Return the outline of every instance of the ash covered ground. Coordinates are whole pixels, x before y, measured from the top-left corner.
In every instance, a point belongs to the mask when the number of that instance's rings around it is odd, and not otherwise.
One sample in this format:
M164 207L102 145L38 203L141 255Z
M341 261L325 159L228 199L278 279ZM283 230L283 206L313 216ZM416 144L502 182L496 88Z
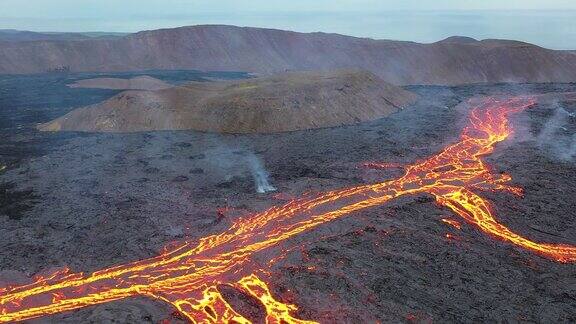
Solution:
M402 169L372 170L361 166L366 162L410 163L428 157L458 138L468 116L464 101L478 95L565 92L576 91L576 84L548 84L540 85L493 85L458 87L410 87L422 97L416 105L384 119L355 126L268 135L222 135L183 131L128 134L51 134L32 131L32 122L44 122L55 113L50 111L20 124L21 132L6 138L2 157L10 166L0 177L0 283L28 282L34 274L68 266L75 271L91 272L109 266L154 256L169 242L192 240L225 230L233 220L302 195L394 178L402 175ZM289 240L294 250L270 269L273 273L272 290L277 299L299 305L298 317L323 322L490 322L501 321L576 322L576 267L572 264L560 264L494 239L463 221L461 231L441 221L444 217L460 221L456 215L436 204L430 195L405 196L385 205L356 213ZM576 103L559 101L539 105L514 117L515 136L497 146L496 152L486 159L496 172L511 173L514 184L526 189L523 199L502 192L481 194L492 202L497 218L513 230L534 240L553 243L576 244L575 147ZM180 321L169 305L143 298L134 298L31 321L35 323L130 323ZM278 191L266 194L255 193L253 160L260 160ZM239 307L256 322L262 319L259 308L237 296ZM60 89L70 95L79 89Z

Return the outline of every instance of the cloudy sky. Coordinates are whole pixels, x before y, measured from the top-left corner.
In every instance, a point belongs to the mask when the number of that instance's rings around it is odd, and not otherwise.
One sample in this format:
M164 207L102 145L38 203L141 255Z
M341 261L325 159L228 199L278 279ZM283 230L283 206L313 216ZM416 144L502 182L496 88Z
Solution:
M551 48L576 49L576 0L330 0L293 0L287 1L257 0L50 0L0 0L0 29L15 29L41 31L108 31L126 32L200 24L224 24L285 29L306 32L319 31L341 33L355 36L385 39L395 39L431 42L453 35L461 35L479 38L510 38L528 41Z

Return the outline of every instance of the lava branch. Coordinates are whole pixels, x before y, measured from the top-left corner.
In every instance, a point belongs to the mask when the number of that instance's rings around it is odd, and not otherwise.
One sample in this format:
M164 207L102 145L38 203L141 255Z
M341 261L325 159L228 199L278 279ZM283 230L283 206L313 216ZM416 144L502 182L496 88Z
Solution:
M438 203L449 208L469 223L476 225L481 231L558 262L576 262L576 246L535 242L513 232L494 218L489 202L473 192L472 189L493 190L505 190L519 195L521 189L506 185L512 178L507 175L493 175L481 158L493 152L495 145L508 137L511 132L507 116L533 106L535 102L532 98L515 98L505 100L489 99L471 111L469 126L465 128L459 141L426 160L407 166L403 177L385 182L332 191L312 197L304 197L236 221L225 232L201 238L197 244L186 243L166 251L156 257L109 268L87 275L66 270L47 277L37 277L32 284L0 289L0 322L19 321L63 312L134 296L148 296L171 303L189 320L208 323L234 321L245 323L250 322L233 309L219 293L218 285L230 283L234 287L260 300L266 311L268 323L306 323L291 316L297 307L274 300L265 282L253 274L262 270L249 262L257 254L269 249L290 238L328 222L357 211L383 204L402 195L425 193L433 195Z

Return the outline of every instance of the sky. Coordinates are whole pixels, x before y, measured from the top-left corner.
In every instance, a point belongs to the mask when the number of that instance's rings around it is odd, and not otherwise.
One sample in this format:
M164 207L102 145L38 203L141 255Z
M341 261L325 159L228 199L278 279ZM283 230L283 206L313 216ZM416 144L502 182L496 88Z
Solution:
M576 0L330 0L293 0L285 1L263 0L40 0L0 0L0 29L13 29L39 31L80 32L102 31L107 32L128 32L202 24L222 24L283 29L305 32L324 31L362 37L432 42L454 35L467 36L479 39L492 38L517 39L556 49L576 49Z

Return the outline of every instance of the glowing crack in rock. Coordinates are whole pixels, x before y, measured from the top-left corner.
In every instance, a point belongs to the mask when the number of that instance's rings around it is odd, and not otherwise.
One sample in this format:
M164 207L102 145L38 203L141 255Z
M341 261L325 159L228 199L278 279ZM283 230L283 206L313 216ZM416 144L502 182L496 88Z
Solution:
M403 177L388 181L332 191L310 197L305 197L235 221L228 229L221 233L204 237L195 243L188 242L165 251L156 257L105 269L89 274L71 272L67 269L46 277L37 277L31 284L0 289L0 322L19 321L73 310L135 296L148 296L170 303L191 321L208 323L221 322L233 322L248 323L247 319L232 307L219 292L218 285L228 284L258 299L265 309L267 323L307 323L292 317L297 307L275 300L266 283L255 275L261 273L287 251L288 239L326 223L363 209L381 205L399 196L426 193L433 195L438 203L449 208L466 221L493 237L559 262L576 262L576 246L536 242L513 232L495 219L489 202L473 191L504 190L517 195L521 195L521 189L507 185L511 179L509 175L493 174L481 158L493 152L495 145L508 137L512 131L508 121L508 116L535 105L535 99L522 97L509 99L486 99L471 110L470 121L458 141L428 159L406 166ZM263 253L268 253L268 265L261 265L253 260Z

